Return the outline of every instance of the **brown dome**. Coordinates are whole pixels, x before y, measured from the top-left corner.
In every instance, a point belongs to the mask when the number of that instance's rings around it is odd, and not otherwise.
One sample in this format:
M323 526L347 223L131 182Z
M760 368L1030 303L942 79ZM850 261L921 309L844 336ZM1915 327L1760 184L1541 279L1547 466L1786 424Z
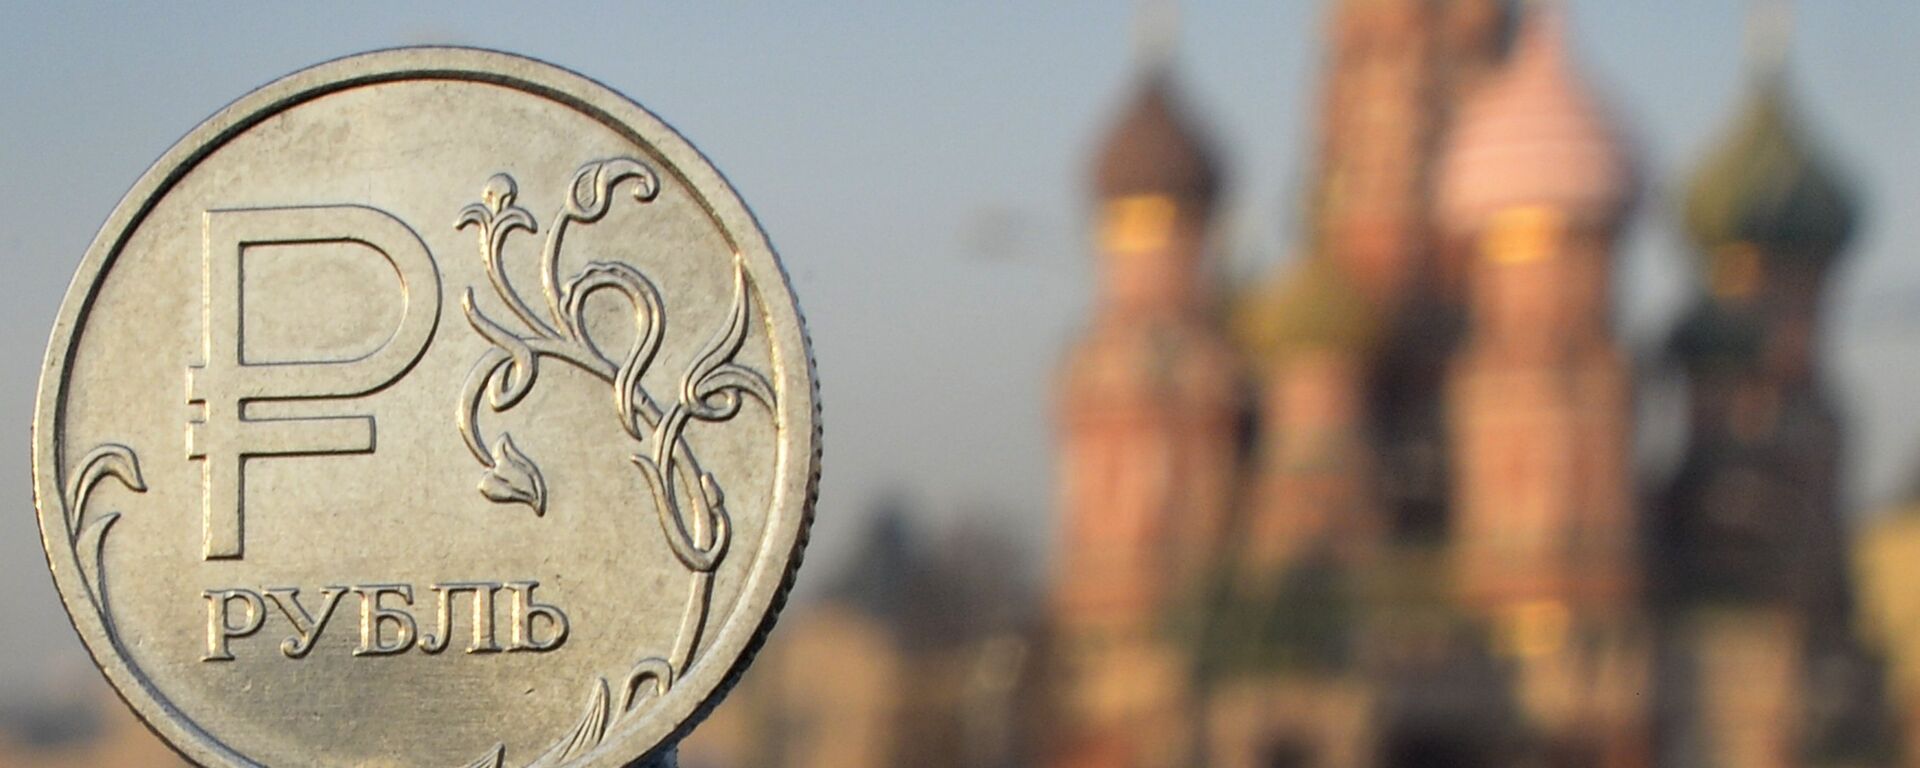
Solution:
M1167 195L1187 202L1208 203L1214 198L1219 182L1218 169L1208 143L1179 107L1179 99L1167 69L1157 67L1142 76L1138 90L1097 154L1094 180L1097 194L1103 198L1148 194Z
M1570 63L1561 12L1548 8L1530 13L1510 63L1467 104L1450 138L1442 161L1440 191L1441 222L1454 231L1474 231L1498 211L1521 206L1550 206L1579 221L1609 221L1623 214L1637 185L1632 163L1609 117Z

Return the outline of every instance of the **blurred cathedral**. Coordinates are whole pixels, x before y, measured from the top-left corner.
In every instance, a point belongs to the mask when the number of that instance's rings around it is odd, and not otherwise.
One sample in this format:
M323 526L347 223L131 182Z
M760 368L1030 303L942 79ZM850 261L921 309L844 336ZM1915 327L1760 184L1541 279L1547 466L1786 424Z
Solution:
M1149 63L1098 156L1094 176L1100 281L1096 313L1065 364L1059 395L1064 496L1059 578L1048 614L1055 679L1045 764L1061 766L1771 766L1892 764L1899 744L1878 652L1858 639L1846 525L1838 490L1843 426L1820 369L1822 304L1829 275L1855 228L1856 202L1795 115L1779 40L1757 42L1748 107L1688 185L1684 217L1702 290L1660 359L1642 363L1684 377L1689 415L1685 458L1671 480L1638 477L1633 455L1637 369L1614 336L1616 243L1643 182L1630 142L1575 61L1563 11L1545 2L1519 9L1499 0L1343 0L1332 7L1318 151L1298 257L1268 283L1218 296L1207 249L1223 164L1186 108L1167 61Z
M1061 484L1057 572L1035 616L985 616L987 601L919 595L896 533L884 528L855 569L871 574L769 650L790 684L769 675L722 724L775 751L714 757L715 764L1105 768L1815 766L1920 764L1901 736L1920 706L1920 615L1896 597L1920 589L1920 513L1897 517L1869 534L1857 579L1839 489L1843 421L1821 372L1822 299L1858 216L1853 193L1807 133L1789 91L1782 8L1757 11L1746 107L1684 187L1684 225L1700 290L1659 356L1634 361L1615 336L1616 245L1646 181L1631 142L1577 62L1565 14L1556 4L1479 0L1333 0L1315 154L1296 258L1257 285L1230 285L1216 273L1214 220L1227 167L1180 91L1170 52L1148 55L1094 158L1091 181L1098 280L1092 317L1065 357L1056 390ZM1686 382L1686 448L1677 471L1649 478L1635 459L1636 383L1659 374ZM767 728L798 717L818 719L812 729Z

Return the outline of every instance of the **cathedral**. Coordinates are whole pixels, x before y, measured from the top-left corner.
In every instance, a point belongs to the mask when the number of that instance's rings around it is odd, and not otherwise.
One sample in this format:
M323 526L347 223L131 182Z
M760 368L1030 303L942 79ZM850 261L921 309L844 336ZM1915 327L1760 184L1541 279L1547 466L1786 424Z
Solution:
M1146 64L1096 158L1092 181L1100 278L1095 311L1064 363L1057 392L1063 493L1058 577L1046 613L1055 686L1043 763L1058 766L1769 766L1889 764L1898 748L1877 656L1856 639L1847 532L1837 493L1842 424L1818 365L1825 286L1856 224L1853 195L1802 127L1778 51L1756 51L1747 107L1688 183L1683 218L1701 290L1659 359L1634 361L1614 336L1616 243L1647 179L1629 137L1578 64L1564 11L1488 0L1341 0L1331 9L1317 151L1297 256L1266 283L1219 293L1206 246L1224 165L1165 60ZM1686 455L1672 478L1641 478L1634 457L1636 363L1672 369L1687 382Z
M1329 0L1318 121L1307 183L1292 258L1261 280L1224 280L1213 247L1228 161L1207 135L1202 107L1188 102L1170 51L1144 57L1092 156L1088 182L1096 280L1090 314L1063 354L1053 390L1059 483L1053 568L1024 613L985 540L942 542L935 555L915 554L891 513L822 608L794 617L750 681L686 749L688 765L1124 768L1772 767L1920 765L1920 674L1920 614L1899 597L1920 590L1920 502L1855 543L1839 494L1844 424L1820 362L1824 300L1859 219L1857 197L1796 108L1781 34L1754 36L1744 105L1697 167L1670 180L1640 162L1631 133L1583 71L1568 16L1556 3L1501 0ZM1620 235L1637 215L1685 229L1694 295L1656 354L1630 353L1615 333ZM1640 386L1653 379L1684 382L1684 445L1675 465L1654 472L1636 452ZM1684 205L1670 212L1639 207L1649 184L1674 184Z

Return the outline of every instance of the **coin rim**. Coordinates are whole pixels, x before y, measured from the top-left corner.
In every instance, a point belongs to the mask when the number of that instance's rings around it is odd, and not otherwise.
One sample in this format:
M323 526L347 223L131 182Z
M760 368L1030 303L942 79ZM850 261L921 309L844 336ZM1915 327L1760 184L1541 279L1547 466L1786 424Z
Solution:
M59 461L66 450L59 432L74 347L101 285L129 238L155 206L191 170L230 141L271 116L334 93L368 85L409 80L477 81L512 88L563 105L599 122L653 153L695 193L746 265L766 317L778 389L776 475L767 530L738 598L727 617L711 631L707 652L653 709L614 732L575 766L623 766L646 760L672 747L718 705L756 654L786 601L809 536L820 476L821 432L818 385L810 338L789 278L765 234L732 185L683 136L639 104L597 81L545 61L488 49L456 47L408 47L351 55L295 72L240 97L198 125L160 157L120 200L89 246L63 298L41 371L32 430L34 495L44 554L69 618L96 665L144 723L184 757L204 766L257 766L183 715L115 649L97 605L86 596L75 550L67 545Z

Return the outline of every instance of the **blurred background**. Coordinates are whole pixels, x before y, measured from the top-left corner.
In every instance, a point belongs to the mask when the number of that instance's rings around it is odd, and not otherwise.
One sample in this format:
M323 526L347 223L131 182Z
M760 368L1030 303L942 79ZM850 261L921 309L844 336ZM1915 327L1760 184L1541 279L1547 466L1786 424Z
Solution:
M79 649L44 570L24 466L28 415L49 318L95 228L149 161L226 101L278 75L351 51L421 42L483 45L535 56L587 73L636 98L692 138L739 187L786 258L817 343L828 429L822 505L798 599L744 683L682 749L687 768L742 766L1920 766L1920 332L1920 200L1918 6L1906 1L1615 0L1165 0L1140 3L924 3L402 7L352 2L313 7L52 5L9 10L0 91L0 239L11 273L0 289L1 353L22 363L0 374L0 427L20 440L19 471L0 474L0 585L0 767L177 765L112 696Z

